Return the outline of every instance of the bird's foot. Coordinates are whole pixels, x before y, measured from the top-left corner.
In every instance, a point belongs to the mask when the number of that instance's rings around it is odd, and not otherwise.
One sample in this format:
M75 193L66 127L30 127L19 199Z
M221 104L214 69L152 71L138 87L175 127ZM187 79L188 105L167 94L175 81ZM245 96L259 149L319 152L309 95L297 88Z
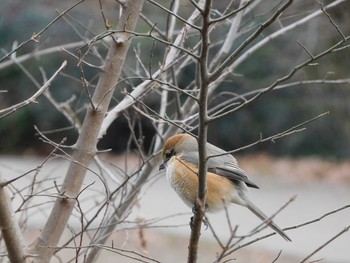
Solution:
M194 224L194 219L193 215L190 219L190 223L189 223L191 230L193 230ZM203 230L207 230L209 225L206 219L203 218L202 221L203 225L204 223L205 229Z
M205 227L204 231L205 230L207 230L209 225L208 221L205 219L202 220L202 221Z
M199 210L198 204L196 202L192 208L192 212L193 214L197 214Z
M193 214L197 214L198 213L200 208L199 207L197 203L195 203L195 204L192 208L192 210ZM189 223L191 230L193 230L194 222L194 216L192 216L190 220L190 223ZM205 227L204 231L205 230L207 230L209 225L206 219L203 218L202 221ZM207 210L208 209L206 205L205 210Z
M209 225L207 220L203 219L202 222L204 224L205 228L204 230L207 230ZM191 230L193 230L194 222L193 221L194 217L192 216L190 220L190 226Z
M192 212L193 214L197 214L199 210L199 206L196 202L192 208ZM209 210L208 209L207 203L205 206L205 211Z

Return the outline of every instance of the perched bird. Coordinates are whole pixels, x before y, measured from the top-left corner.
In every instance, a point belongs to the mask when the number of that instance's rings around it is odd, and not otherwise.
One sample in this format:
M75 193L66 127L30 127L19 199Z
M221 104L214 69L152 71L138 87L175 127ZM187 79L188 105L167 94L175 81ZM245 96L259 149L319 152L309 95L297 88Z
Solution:
M207 156L221 155L215 157L209 158L207 162L207 182L206 209L211 212L223 209L230 202L247 207L251 211L262 220L264 221L274 230L286 240L291 241L289 237L257 207L249 200L247 195L248 187L259 188L256 184L249 180L242 169L238 165L236 160L232 155L228 154L222 149L211 144L207 143ZM197 140L192 136L188 134L179 134L171 137L166 141L163 147L162 154L163 161L158 170L166 169L166 175L171 185L184 202L186 204L191 207L195 206L198 188L198 173L199 157Z

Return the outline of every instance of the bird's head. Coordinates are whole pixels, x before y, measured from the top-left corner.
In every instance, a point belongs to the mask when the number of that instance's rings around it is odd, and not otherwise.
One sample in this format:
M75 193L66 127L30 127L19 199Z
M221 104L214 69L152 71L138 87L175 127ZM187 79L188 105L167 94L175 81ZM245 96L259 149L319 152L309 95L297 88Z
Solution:
M171 137L166 141L163 147L162 154L163 163L159 166L159 170L161 170L165 169L168 162L171 158L175 156L179 156L185 153L186 152L198 151L198 149L197 140L192 136L188 134L179 134Z

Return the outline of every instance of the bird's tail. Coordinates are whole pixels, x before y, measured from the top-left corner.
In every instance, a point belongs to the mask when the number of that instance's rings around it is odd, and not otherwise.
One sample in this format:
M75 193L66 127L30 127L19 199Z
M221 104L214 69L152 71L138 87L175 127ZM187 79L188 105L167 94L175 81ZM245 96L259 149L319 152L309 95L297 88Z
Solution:
M249 200L246 205L247 208L263 221L270 227L286 240L289 241L291 241L291 239L285 234L283 230L278 227L274 222L257 207L252 203Z

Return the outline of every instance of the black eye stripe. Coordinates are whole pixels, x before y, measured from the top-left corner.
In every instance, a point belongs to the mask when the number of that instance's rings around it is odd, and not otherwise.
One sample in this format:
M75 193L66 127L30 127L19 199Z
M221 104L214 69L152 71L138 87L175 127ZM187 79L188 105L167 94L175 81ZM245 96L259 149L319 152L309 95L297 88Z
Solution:
M173 148L170 152L166 152L165 155L166 159L168 160L177 153L175 151Z

